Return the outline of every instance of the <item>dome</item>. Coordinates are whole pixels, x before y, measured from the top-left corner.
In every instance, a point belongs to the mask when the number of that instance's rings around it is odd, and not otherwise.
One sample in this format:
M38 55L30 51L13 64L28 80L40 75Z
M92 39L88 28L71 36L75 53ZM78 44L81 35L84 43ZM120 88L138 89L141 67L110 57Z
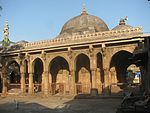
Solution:
M119 25L118 25L111 30L122 30L126 29L133 28L132 26L128 25L127 24L126 26L125 19L121 19L119 23Z
M111 30L122 30L126 29L133 28L132 26L128 25L119 25L115 27Z
M83 34L87 33L100 32L107 31L109 30L107 26L103 20L95 16L87 14L86 10L85 12L84 10L81 14L81 15L75 17L66 22L63 27L60 33L60 35L63 34Z

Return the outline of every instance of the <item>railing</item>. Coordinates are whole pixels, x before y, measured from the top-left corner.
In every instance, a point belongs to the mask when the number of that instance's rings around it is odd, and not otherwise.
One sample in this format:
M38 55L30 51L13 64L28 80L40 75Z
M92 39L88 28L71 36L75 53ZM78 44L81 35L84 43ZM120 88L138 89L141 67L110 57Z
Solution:
M19 83L20 84L12 83L10 84L8 84L8 93L10 94L14 94L21 93L21 84Z
M41 84L34 84L34 91L35 93L40 92L41 92L42 88L41 90Z
M52 95L56 95L57 94L62 95L66 93L66 84L64 83L52 83L50 84L51 88L50 86L50 92Z
M12 89L13 88L21 88L21 84L19 83L20 84L12 83L8 85L8 90Z
M127 29L121 30L113 30L102 32L93 33L89 34L81 35L74 35L66 37L64 37L58 36L57 38L50 40L44 40L35 42L31 42L29 43L23 44L23 46L25 49L32 48L42 47L52 45L62 44L66 44L66 42L69 43L75 42L75 39L77 42L77 40L79 41L84 40L85 42L85 38L87 40L94 40L101 39L101 40L109 38L109 41L111 36L113 40L115 36L116 37L118 38L123 35L124 36L128 36L133 35L142 34L141 29L140 27L136 27L134 28Z

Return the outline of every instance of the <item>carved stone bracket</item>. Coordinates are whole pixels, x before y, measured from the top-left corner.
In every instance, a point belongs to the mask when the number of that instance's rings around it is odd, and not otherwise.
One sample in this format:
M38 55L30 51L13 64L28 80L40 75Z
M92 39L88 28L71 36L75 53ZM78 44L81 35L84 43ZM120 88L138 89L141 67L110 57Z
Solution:
M92 45L89 45L89 54L91 58L94 54L93 52L94 50L94 49Z
M106 56L106 46L103 42L102 44L102 48L101 49L103 57L104 56Z
M25 53L25 59L29 61L30 60L30 56L29 53Z
M73 52L71 48L69 46L67 54L71 60L72 57L72 52Z
M23 63L24 56L20 53L18 53L18 57L17 58L21 66Z
M46 53L43 49L41 53L41 59L42 57L45 61L46 59Z

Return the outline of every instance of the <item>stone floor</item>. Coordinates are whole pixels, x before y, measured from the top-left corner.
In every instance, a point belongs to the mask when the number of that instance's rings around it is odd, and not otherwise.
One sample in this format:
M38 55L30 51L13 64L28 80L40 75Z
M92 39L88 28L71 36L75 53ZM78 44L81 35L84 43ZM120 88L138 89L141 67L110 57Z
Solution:
M72 97L46 97L37 97L39 96L33 97L21 97L13 96L9 96L7 97L0 97L0 113L115 113L116 111L117 106L121 103L121 99L109 99L111 98L103 99L75 99Z

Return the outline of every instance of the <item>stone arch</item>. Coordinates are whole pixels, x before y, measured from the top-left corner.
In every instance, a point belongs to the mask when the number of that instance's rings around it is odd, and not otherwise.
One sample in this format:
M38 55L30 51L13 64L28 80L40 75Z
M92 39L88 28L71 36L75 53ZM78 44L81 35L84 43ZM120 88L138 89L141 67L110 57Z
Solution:
M76 55L75 62L76 67L75 76L75 80L77 88L75 89L77 89L77 93L90 93L92 79L91 75L90 66L90 60L88 56L86 54L80 53L77 57Z
M75 63L76 61L78 56L82 54L86 55L90 60L89 54L85 51L77 53L74 55Z
M59 57L64 58L67 62L69 65L69 56L68 58L67 54L61 54L57 55L54 55L49 57L48 60L48 65L49 63L48 69L50 69L50 65L52 60L55 58Z
M32 65L36 59L40 59L42 63L46 61L45 60L39 56L37 56L33 58L30 62L32 62ZM26 60L28 61L27 58Z
M8 93L18 93L20 90L20 82L21 78L20 71L20 66L16 60L9 60L7 66L7 77L8 89Z
M20 65L18 64L19 63L14 60L11 61L9 61L7 65L8 72L7 75L8 73L8 78L10 78L9 83L20 83Z
M43 72L44 68L43 62L40 58L36 58L36 60L35 58L32 64L33 69L32 67L33 71L33 79L34 87L34 91L37 92L41 91L42 77Z
M113 92L116 93L120 91L125 89L126 88L125 85L127 82L126 77L126 73L128 66L132 64L132 61L129 59L131 58L133 54L127 51L124 50L120 50L122 51L119 51L114 54L113 55L110 62L110 68L111 80L111 84L112 94Z
M111 59L110 66L110 70L113 66L115 68L117 76L118 82L126 82L125 77L126 71L128 66L132 64L132 61L129 59L131 58L133 54L127 51L122 50L118 52L113 55Z
M54 57L51 61L49 65L49 71L51 78L50 76L51 80L51 93L54 94L63 94L69 92L69 83L68 85L69 81L69 66L68 62L64 57L58 56L56 57Z

